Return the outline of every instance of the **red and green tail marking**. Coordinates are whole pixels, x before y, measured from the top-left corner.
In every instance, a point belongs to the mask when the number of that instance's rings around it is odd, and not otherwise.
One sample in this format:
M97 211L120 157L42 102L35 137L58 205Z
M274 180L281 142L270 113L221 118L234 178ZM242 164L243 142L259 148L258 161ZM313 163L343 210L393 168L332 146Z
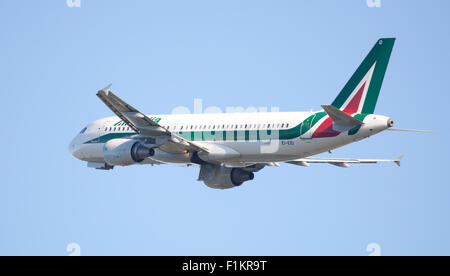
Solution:
M370 114L374 113L375 108L390 57L394 44L396 38L383 38L378 40L372 49L360 65L333 102L332 105L350 115L357 114ZM341 133L332 128L333 122L331 118L327 118L319 125L311 137L316 138L335 137ZM358 130L353 130L348 134L353 134ZM311 124L308 129L315 125Z

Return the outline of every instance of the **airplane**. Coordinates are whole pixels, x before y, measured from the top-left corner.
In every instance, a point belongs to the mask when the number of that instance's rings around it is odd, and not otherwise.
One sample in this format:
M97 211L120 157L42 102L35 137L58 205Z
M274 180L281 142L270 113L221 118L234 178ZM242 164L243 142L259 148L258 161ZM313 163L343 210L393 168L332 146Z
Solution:
M87 162L87 167L104 170L109 170L117 166L128 166L138 164L177 164L200 167L198 181L203 181L209 188L222 189L234 188L254 179L254 174L267 166L279 167L283 163L307 167L312 163L326 163L345 168L353 164L387 162L392 162L400 166L400 159L318 158L314 156L361 140L387 130L398 131L429 132L425 131L393 128L395 122L390 117L374 114L376 104L394 44L396 38L380 38L376 43L335 99L330 105L322 105L323 109L317 112L266 112L244 113L145 115L118 97L110 90L111 84L96 94L116 116L99 119L89 124L73 139L69 146L70 153L78 159Z

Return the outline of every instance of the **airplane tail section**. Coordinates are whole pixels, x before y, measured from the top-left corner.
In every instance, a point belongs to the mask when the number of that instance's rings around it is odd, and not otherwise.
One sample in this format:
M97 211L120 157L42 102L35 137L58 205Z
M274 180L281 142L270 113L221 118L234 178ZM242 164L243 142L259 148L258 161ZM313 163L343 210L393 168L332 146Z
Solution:
M366 113L370 114L374 113L375 108L386 70L394 44L396 38L382 38L377 41L375 45L358 68L333 102L331 105L348 114L355 113Z

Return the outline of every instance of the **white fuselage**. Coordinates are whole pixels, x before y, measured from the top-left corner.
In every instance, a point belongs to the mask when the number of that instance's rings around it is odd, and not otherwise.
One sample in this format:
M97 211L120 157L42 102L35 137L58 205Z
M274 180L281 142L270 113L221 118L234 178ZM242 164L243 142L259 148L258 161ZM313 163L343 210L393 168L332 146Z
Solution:
M197 144L229 151L231 157L224 162L226 165L237 166L261 162L281 162L316 155L371 136L388 128L390 119L384 116L370 114L366 114L362 120L364 124L356 130L334 131L332 127L324 132L323 128L329 118L324 112L293 112L204 114L166 115L148 115L160 125L171 132ZM81 160L91 162L104 162L103 153L105 143L112 139L132 137L137 134L118 117L108 117L91 122L82 132L76 136L70 144L69 149L74 156ZM149 157L141 163L145 164L160 163L189 163L183 158L169 162ZM307 119L311 117L311 123Z

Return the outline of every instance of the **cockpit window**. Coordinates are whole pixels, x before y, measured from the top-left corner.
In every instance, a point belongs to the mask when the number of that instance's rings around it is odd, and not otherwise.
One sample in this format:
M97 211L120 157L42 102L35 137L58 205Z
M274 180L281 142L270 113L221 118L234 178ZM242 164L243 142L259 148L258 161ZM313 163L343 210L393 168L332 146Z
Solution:
M87 127L83 128L80 132L80 134L83 134L87 129Z

